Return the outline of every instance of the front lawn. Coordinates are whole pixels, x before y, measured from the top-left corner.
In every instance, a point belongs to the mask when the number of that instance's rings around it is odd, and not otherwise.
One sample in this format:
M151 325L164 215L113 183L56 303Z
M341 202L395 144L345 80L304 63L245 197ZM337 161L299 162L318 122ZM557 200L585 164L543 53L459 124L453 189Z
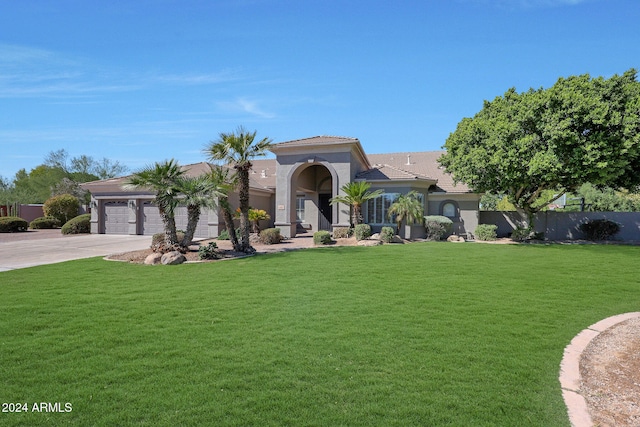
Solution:
M206 264L171 266L142 266L91 259L0 273L0 403L27 403L29 413L0 413L0 425L282 426L569 426L557 376L564 348L580 330L611 315L640 310L640 248L623 246L501 245L428 243L399 246L322 248ZM33 404L48 403L53 412L32 412ZM68 402L72 412L62 412Z

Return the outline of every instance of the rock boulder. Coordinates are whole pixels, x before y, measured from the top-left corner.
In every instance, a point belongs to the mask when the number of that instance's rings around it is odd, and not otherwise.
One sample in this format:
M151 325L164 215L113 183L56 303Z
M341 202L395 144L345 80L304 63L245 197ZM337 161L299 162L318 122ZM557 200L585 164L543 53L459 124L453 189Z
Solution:
M152 253L145 258L144 263L144 264L149 265L156 265L161 263L162 254L160 253Z
M172 251L166 253L162 255L161 259L161 263L164 265L175 265L184 263L186 261L186 257L181 253L178 251Z

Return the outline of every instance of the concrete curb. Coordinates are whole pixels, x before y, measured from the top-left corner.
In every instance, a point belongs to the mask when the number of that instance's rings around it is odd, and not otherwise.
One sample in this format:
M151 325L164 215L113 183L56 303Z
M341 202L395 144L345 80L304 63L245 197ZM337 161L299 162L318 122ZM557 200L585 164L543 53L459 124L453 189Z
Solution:
M559 378L562 390L563 399L567 408L572 427L590 427L593 425L586 402L580 391L581 379L579 367L582 353L591 341L595 338L602 332L615 325L622 322L633 318L640 317L640 312L631 312L610 317L600 321L590 326L575 336L569 345L565 348L563 358L560 367L560 374Z

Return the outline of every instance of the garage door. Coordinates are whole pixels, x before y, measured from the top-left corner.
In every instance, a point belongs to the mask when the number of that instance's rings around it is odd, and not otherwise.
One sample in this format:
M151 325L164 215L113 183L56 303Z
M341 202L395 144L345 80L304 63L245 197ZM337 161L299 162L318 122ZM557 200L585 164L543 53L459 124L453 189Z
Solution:
M129 218L129 211L126 201L110 201L104 203L104 208L105 234L128 234L128 230L129 226L128 222Z
M142 220L142 235L152 235L158 233L162 233L164 230L164 226L157 208L152 202L148 201L143 203L142 212L143 217Z
M164 232L164 226L157 208L152 202L144 202L143 207L143 235L150 235ZM183 206L178 206L175 211L176 230L186 230L188 222L187 208ZM199 238L204 238L208 237L207 224L207 216L203 213L200 217L194 237Z

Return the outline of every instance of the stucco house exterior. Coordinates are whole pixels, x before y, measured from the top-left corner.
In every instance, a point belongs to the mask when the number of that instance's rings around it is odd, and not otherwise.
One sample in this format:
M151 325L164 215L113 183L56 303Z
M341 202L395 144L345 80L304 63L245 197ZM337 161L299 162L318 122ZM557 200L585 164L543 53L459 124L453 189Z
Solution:
M347 227L350 222L349 206L341 204L330 205L330 199L339 194L341 186L352 181L364 180L370 183L372 190L383 189L385 194L363 205L363 215L366 223L371 225L374 232L379 231L382 226L393 226L394 222L388 218L387 211L396 196L414 190L421 195L426 215L445 215L454 221L453 233L462 235L473 232L478 224L480 194L474 193L463 183L454 184L452 177L441 169L437 161L442 151L378 154L366 154L357 138L326 136L325 135L273 144L271 149L276 159L253 159L253 169L250 178L250 203L253 208L267 210L272 220L261 223L262 227L279 227L283 236L292 237L300 234L342 226ZM91 192L91 233L153 234L164 230L157 208L153 204L153 192L122 189L127 177L85 183L82 187ZM204 209L194 237L216 237L224 228L224 222L217 209ZM408 225L398 233L407 238L419 238L424 236L424 226ZM185 166L186 174L197 175L209 171L209 164L203 162ZM187 220L186 207L179 207L176 213L177 229L185 229ZM237 193L229 197L232 206L238 206Z

